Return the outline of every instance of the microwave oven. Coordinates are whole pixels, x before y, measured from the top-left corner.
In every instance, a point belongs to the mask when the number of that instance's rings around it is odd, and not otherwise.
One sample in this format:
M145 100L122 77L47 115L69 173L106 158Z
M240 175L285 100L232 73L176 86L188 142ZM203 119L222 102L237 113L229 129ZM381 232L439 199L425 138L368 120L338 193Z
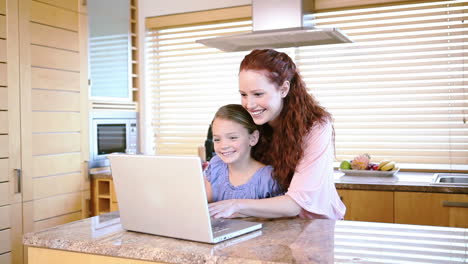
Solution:
M90 113L90 156L89 167L92 168L109 166L107 155L111 153L123 153L136 154L138 151L138 144L137 139L138 135L137 120L137 112L117 111L111 111L107 112L95 111L95 112Z

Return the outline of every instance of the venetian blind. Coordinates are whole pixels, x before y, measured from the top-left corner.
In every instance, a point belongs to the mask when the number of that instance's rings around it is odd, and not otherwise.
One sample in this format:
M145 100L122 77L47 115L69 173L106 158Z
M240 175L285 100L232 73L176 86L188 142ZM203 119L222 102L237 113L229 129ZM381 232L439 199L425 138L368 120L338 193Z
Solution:
M315 18L317 25L327 27L336 26L348 34L355 43L351 44L308 47L302 47L295 50L296 60L309 89L332 113L335 119L337 158L342 159L350 159L357 154L368 153L377 161L384 158L395 160L405 167L417 168L468 169L468 127L465 121L468 109L466 92L467 88L466 75L467 1L443 1L415 4L359 9L338 12L318 13Z
M250 19L238 19L233 21L204 23L200 25L188 25L158 29L148 29L146 36L147 87L151 88L155 152L159 154L197 154L197 147L204 144L209 126L216 110L221 106L230 103L240 103L240 97L238 91L238 68L241 61L247 52L225 53L194 42L198 39L222 35L250 32L252 28Z
M404 4L330 12L321 12L314 14L313 20L317 27L338 27L355 41L354 43L283 49L295 60L311 92L333 115L335 120L337 160L349 159L358 154L369 153L375 161L386 158L397 161L402 168L468 170L468 128L466 122L468 107L466 75L466 1L441 1L437 2ZM251 30L249 19L235 23L212 23L202 26L184 26L165 29L149 29L147 38L149 86L153 92L153 109L156 152L195 154L197 146L203 143L208 125L217 107L227 103L239 103L237 72L240 61L247 52L225 53L194 43L194 39Z

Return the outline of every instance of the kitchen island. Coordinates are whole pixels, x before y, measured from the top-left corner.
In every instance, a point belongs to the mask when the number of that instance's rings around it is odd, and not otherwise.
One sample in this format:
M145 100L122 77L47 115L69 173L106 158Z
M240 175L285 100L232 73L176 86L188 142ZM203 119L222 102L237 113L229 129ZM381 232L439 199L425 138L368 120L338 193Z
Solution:
M85 219L37 232L25 234L23 242L28 248L28 260L30 264L81 263L96 264L114 263L138 264L147 263L281 263L413 263L419 262L430 263L466 263L468 258L468 229L417 225L407 225L352 221L308 220L293 218L272 220L258 219L247 219L263 222L263 229L213 245L126 231L121 226L118 211L107 214Z

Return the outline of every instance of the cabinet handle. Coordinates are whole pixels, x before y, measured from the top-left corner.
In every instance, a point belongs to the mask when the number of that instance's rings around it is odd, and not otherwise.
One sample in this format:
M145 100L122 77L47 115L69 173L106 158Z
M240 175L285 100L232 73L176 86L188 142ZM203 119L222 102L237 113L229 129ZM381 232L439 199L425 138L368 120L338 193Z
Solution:
M21 188L22 184L21 179L22 181L22 173L21 169L14 169L16 178L16 182L17 184L16 183L15 193L21 193Z
M461 202L447 201L443 201L442 204L443 207L459 207L468 208L468 202Z

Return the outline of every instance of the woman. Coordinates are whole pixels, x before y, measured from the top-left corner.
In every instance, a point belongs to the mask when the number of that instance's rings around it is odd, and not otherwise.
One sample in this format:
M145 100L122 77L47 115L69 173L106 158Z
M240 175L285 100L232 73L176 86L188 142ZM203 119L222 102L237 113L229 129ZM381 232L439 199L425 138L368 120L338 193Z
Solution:
M211 215L216 218L223 217L253 216L269 218L299 216L306 218L317 218L342 219L346 210L337 193L334 185L333 170L334 148L334 131L332 125L332 117L313 97L308 94L304 83L294 63L288 55L269 49L253 51L245 57L240 66L239 81L239 89L242 100L242 106L250 113L256 124L263 126L264 134L261 138L257 150L253 153L253 157L263 163L272 165L274 169L273 176L280 185L285 195L260 200L248 199L234 199L217 202L209 205Z

